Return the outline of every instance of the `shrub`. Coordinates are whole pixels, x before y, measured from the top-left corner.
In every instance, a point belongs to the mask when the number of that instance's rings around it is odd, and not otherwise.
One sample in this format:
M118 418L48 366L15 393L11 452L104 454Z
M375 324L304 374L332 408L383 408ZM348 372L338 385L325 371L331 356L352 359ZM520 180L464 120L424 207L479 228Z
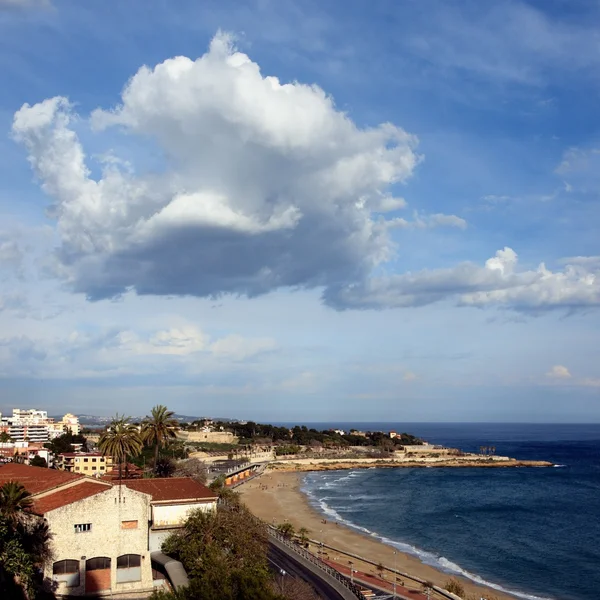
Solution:
M460 581L455 578L450 578L446 583L444 587L447 591L456 595L460 597L464 597L465 592L464 587Z

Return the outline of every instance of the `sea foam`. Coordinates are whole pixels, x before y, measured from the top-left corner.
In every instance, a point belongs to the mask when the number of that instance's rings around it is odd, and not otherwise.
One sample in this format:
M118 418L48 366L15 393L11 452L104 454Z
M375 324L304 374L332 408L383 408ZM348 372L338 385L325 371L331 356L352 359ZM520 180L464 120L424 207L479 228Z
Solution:
M555 600L553 598L534 595L517 590L505 588L468 571L446 558L424 550L408 543L392 539L353 522L345 518L325 501L333 498L328 496L318 497L310 487L305 477L301 490L307 497L310 504L325 516L338 522L349 528L370 536L385 544L393 547L402 552L415 556L423 563L449 574L462 576L478 584L527 600ZM322 487L331 488L331 484L349 480L349 475L336 479L332 482L324 482ZM338 507L338 509L353 512L350 507Z

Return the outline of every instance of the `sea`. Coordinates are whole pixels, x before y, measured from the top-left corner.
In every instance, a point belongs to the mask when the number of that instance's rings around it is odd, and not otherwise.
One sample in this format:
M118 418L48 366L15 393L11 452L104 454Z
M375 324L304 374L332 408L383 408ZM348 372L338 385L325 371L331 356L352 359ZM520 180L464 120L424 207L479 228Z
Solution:
M329 519L336 519L350 527L379 539L451 575L457 574L527 600L600 600L600 424L519 424L341 423L310 423L319 430L331 428L409 432L432 443L474 452L482 446L494 446L497 454L523 459L552 461L557 467L496 469L480 468L459 468L373 469L308 473L304 478L303 489L313 506Z

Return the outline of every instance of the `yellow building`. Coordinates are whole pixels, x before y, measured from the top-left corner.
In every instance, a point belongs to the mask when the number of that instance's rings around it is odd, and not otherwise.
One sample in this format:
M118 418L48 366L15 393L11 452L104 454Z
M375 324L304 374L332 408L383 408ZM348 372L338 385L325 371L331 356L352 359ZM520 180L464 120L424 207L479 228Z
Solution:
M113 465L112 457L103 455L98 452L89 452L87 453L78 452L60 454L56 465L59 469L74 473L78 473L90 476L103 475L112 469Z

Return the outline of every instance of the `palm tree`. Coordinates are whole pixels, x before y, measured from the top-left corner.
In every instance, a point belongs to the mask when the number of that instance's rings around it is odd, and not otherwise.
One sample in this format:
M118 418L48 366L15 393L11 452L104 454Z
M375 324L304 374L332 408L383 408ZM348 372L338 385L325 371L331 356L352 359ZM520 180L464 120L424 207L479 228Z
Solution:
M24 511L30 508L33 504L33 500L29 492L25 489L23 485L15 481L9 481L0 488L0 514L6 517L12 524L16 523Z
M111 456L113 460L118 462L119 466L119 479L122 479L122 465L127 462L128 456L136 456L140 454L143 447L143 443L137 427L129 422L130 417L120 416L117 414L111 423L101 436L98 443L98 447L105 456Z
M178 421L172 418L174 414L172 411L168 411L167 407L162 405L158 405L152 408L150 417L146 417L142 423L141 435L143 440L149 445L155 445L154 466L156 470L160 447L171 439L175 438L179 427Z
M23 485L15 481L9 481L0 488L0 589L8 593L7 598L22 598L27 599L35 595L37 584L36 572L53 556L49 544L51 536L47 523L27 511L33 504L33 499Z

